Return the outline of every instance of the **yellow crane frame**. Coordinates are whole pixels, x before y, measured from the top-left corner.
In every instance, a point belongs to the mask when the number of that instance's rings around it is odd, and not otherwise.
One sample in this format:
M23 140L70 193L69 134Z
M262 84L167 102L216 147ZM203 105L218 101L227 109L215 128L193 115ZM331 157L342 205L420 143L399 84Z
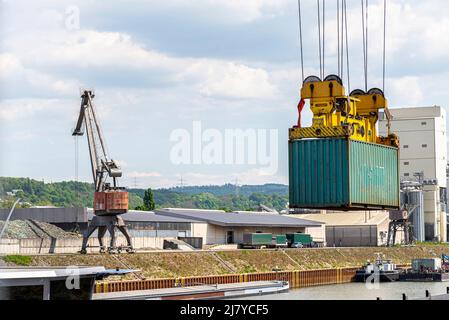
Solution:
M303 128L296 126L289 130L289 136L290 140L312 138L347 137L356 140L398 147L399 143L398 137L394 134L390 133L388 127L388 136L384 137L378 136L376 125L379 117L379 110L383 109L389 121L391 117L388 111L388 104L387 100L380 89L370 89L367 94L361 90L354 90L350 95L346 95L344 86L338 76L330 75L323 81L316 77L310 77L305 80L301 89L301 99L310 100L310 108L313 113L312 126Z

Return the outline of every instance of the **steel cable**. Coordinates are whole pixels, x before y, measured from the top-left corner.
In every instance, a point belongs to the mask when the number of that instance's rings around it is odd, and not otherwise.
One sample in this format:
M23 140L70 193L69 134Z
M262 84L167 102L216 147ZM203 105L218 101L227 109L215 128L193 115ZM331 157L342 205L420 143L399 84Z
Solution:
M304 68L303 55L303 51L302 32L302 27L301 8L301 0L298 0L298 7L299 25L299 32L300 50L300 60L302 77L302 81L304 81Z
M346 0L342 0L344 1L344 7L345 25L345 31L346 49L347 68L347 76L348 88L348 92L351 92L350 85L350 74L349 55L348 36L348 30L347 15L346 4Z
M366 42L365 46L366 54L365 75L365 82L366 92L368 89L368 54L369 50L368 45L369 41L368 43L368 0L365 0L366 10L365 9L366 19L365 23L366 33L365 38Z
M385 95L385 80L386 62L386 0L384 0L384 26L383 45L383 86L382 90L384 93Z
M322 44L323 51L322 56L322 70L323 74L322 79L324 79L325 73L325 0L323 0L323 6L322 4L323 10L323 25Z
M320 78L323 79L322 65L321 48L321 30L320 11L320 0L317 0L317 8L318 16L317 14L318 20L318 32L319 38L318 36L319 44L319 62L320 74Z
M337 0L337 39L337 64L338 70L337 74L339 77L341 76L340 71L340 25L339 16L340 4L340 0Z
M362 33L363 53L363 59L364 71L365 89L365 93L367 90L367 84L366 67L367 63L366 56L366 47L365 28L365 19L364 0L361 0L361 6L362 12L361 16L362 20Z

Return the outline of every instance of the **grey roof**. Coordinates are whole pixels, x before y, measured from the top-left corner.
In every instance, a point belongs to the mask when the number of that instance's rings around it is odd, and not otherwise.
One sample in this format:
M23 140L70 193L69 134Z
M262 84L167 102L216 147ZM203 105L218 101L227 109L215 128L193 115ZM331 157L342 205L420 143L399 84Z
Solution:
M151 211L147 211L129 210L127 213L120 215L124 220L126 222L159 222L186 223L197 222L190 219L188 219L159 215L155 214L155 212ZM88 211L88 219L91 220L93 216L93 209L89 208Z
M222 226L248 226L297 227L318 227L324 224L321 222L290 217L282 215L278 215L270 213L265 213L231 212L231 213L220 210L181 209L175 208L164 208L166 209L156 210L156 215L162 215L207 222L207 223Z
M21 220L32 219L43 222L52 223L79 223L86 222L87 220L86 208L76 208L48 207L35 207L31 208L16 208L11 216L11 220ZM5 220L9 213L10 209L0 209L0 220Z

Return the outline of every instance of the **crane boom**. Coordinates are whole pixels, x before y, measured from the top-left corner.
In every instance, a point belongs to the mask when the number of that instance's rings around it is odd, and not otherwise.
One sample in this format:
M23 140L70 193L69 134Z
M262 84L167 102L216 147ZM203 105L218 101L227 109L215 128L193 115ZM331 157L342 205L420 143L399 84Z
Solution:
M96 114L94 105L92 100L95 96L92 91L84 90L82 96L80 111L76 126L72 134L74 136L80 136L84 135L82 128L84 123L86 129L88 142L89 152L91 161L92 173L95 185L95 191L103 191L111 188L110 185L105 182L107 177L106 174L113 179L113 189L117 189L117 178L122 176L122 172L115 160L109 159L101 127Z

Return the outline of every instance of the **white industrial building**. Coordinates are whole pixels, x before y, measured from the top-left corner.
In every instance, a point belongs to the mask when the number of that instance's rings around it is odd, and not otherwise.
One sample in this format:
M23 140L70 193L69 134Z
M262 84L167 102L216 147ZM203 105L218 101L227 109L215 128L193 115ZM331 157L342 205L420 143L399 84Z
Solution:
M195 209L173 208L167 208L154 211L158 216L166 216L178 219L184 219L198 223L205 223L200 226L198 224L192 231L192 237L201 237L204 245L223 244L236 244L243 241L243 234L248 233L262 233L283 234L296 232L310 234L314 242L319 242L325 245L325 227L324 223L312 220L294 218L289 216L269 213L251 212L226 212L222 210L207 210Z
M447 160L446 110L439 106L428 107L396 108L389 110L392 116L391 125L391 132L397 134L400 140L400 181L411 180L423 182L425 235L426 240L447 241L446 193L447 183L446 176ZM379 121L379 135L387 136L387 121L385 114L381 113Z
M364 211L342 212L328 210L322 213L300 214L292 214L289 216L307 220L319 221L325 224L326 243L328 247L355 247L378 246L386 245L389 220L389 211ZM396 239L396 243L401 243L403 239L403 233L397 235Z
M225 247L242 242L244 233L263 233L282 234L299 232L310 234L314 242L325 245L325 225L321 222L299 219L270 212L227 212L220 210L210 210L175 208L166 208L153 211L140 211L132 210L120 216L124 219L135 249L165 249L167 244L171 243L180 244L179 250L208 248L212 246L221 245ZM92 208L21 208L15 210L10 220L26 220L30 219L53 224L67 231L84 231L94 215ZM0 244L0 253L16 254L77 252L81 245L82 237L51 239L47 237L42 238L37 233L33 238L1 239ZM89 241L89 251L96 252L99 244L95 234ZM10 210L0 208L0 220L5 220ZM117 244L121 245L126 243L124 236L118 233L117 238ZM109 240L108 233L104 239L106 244ZM192 247L185 247L186 242Z

